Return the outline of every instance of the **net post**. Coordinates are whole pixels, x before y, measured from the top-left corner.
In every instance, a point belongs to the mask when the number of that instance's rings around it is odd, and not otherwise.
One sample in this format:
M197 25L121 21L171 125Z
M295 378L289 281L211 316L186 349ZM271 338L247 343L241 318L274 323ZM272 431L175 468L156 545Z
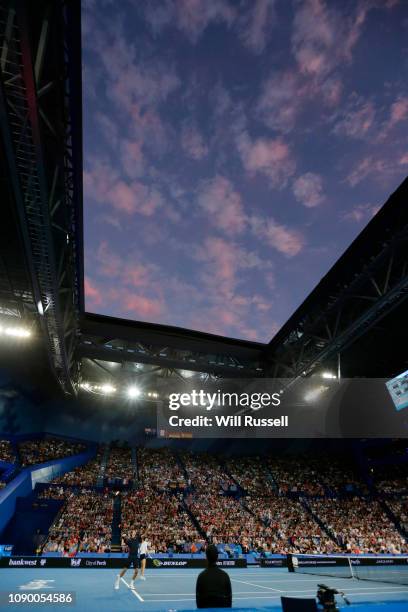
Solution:
M295 571L293 563L293 557L292 553L287 553L287 563L288 571L292 573Z

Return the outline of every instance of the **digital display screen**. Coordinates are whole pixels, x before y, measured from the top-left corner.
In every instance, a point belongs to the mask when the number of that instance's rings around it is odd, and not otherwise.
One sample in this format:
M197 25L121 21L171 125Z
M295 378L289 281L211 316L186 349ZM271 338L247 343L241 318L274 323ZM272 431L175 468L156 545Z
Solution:
M389 392L396 408L398 411L408 407L408 370L387 382L386 385Z

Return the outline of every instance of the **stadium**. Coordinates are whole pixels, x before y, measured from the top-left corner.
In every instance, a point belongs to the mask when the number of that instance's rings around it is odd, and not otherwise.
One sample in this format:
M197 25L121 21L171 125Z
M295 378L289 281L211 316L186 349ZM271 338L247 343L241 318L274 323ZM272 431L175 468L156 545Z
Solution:
M408 609L408 207L407 150L408 96L401 85L400 64L407 68L406 26L408 19L405 2L351 2L346 16L324 2L281 3L182 0L111 3L107 0L0 0L0 606L12 610L48 605L48 609L182 611L197 609L196 583L201 572L223 570L230 577L232 608L250 611L354 610L401 612ZM347 70L369 65L366 52L380 31L386 60L375 68L387 84L368 81L365 105L354 81L346 103ZM282 57L272 35L277 23L290 24L294 68L283 71L277 88L266 59ZM244 98L244 83L258 78L259 99ZM202 104L207 95L213 115L208 128ZM376 87L384 97L373 111ZM337 30L347 51L339 52Z

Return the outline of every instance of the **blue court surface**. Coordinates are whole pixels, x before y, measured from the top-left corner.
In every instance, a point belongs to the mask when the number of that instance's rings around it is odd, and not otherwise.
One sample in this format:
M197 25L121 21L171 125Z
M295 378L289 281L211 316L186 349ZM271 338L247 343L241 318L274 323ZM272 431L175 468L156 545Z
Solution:
M138 610L147 612L166 611L183 611L195 609L195 581L200 570L155 569L146 572L146 581L136 580L134 592L128 586L131 574L130 570L125 576L118 592L113 587L117 570L99 569L20 569L14 568L0 570L0 591L4 592L33 593L76 591L76 604L72 606L47 604L45 610L71 610L93 612L105 612ZM298 597L314 597L319 582L344 591L353 605L349 608L339 600L339 608L351 610L356 606L359 612L373 611L408 612L408 586L377 582L334 578L288 573L286 569L255 568L229 570L233 588L233 608L247 610L281 610L279 598L283 595ZM4 604L1 609L14 610L44 608L41 605Z

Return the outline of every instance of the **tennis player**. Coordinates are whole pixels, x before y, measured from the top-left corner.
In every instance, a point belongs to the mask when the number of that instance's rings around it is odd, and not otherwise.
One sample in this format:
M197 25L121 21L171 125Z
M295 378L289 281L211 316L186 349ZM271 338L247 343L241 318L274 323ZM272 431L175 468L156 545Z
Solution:
M141 542L139 550L140 561L141 571L141 577L140 575L141 580L146 580L144 573L145 573L146 561L148 550L149 543L147 539L146 535L142 535Z
M117 590L120 586L120 582L121 578L125 575L128 569L133 566L134 572L130 584L130 588L135 589L134 582L137 577L139 565L140 565L139 551L140 545L140 538L137 534L135 530L132 530L130 539L123 539L122 544L126 544L129 550L128 556L125 567L122 570L117 576L115 582L114 588Z

